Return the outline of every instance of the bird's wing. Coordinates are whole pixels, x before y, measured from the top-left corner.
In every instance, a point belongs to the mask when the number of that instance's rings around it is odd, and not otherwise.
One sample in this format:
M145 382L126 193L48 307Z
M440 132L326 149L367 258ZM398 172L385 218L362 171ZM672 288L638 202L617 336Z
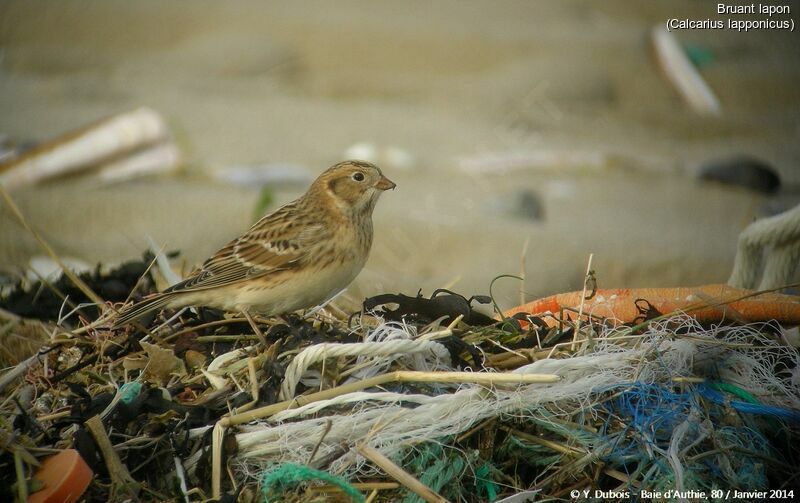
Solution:
M224 286L281 271L297 268L310 261L313 244L328 239L328 232L325 226L318 221L295 218L293 208L287 205L260 220L245 234L229 243L210 258L187 279L169 288L165 292L181 292L202 290Z

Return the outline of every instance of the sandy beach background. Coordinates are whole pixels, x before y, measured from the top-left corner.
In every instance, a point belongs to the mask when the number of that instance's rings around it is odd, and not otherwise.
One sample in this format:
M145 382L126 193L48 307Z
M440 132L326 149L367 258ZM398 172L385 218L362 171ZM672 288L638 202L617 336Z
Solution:
M728 280L740 230L768 209L796 204L800 170L800 39L789 31L686 30L676 34L683 44L710 56L700 71L723 105L721 117L701 117L688 108L658 70L649 40L650 28L671 18L714 18L716 3L708 1L544 1L335 2L11 1L0 3L0 132L17 142L40 142L109 115L146 105L166 116L186 159L182 175L102 187L90 178L68 178L12 194L26 216L59 253L93 263L113 264L142 255L148 235L170 250L180 250L187 266L198 262L251 224L260 189L215 182L213 172L236 166L261 165L294 173L299 182L274 186L274 206L299 195L308 181L359 143L399 153L381 166L399 187L382 198L375 213L376 239L368 265L347 293L353 300L382 292L427 293L445 285L465 294L486 293L492 277L525 271L523 294L527 298L580 288L590 252L600 287L695 285ZM740 154L759 157L780 173L786 188L771 199L744 189L697 182L695 172L705 162ZM0 210L0 267L5 274L19 274L40 249L3 206ZM506 279L497 285L498 301L506 308L519 302L520 283ZM794 15L800 16L800 2L788 2Z

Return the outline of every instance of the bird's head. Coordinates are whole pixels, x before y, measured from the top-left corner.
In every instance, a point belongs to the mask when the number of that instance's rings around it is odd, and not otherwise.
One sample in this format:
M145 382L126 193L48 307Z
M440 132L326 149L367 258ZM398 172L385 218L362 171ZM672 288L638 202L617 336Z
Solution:
M331 202L333 206L346 214L353 215L365 214L369 217L382 191L394 189L396 185L382 174L381 170L375 165L363 161L351 160L336 164L321 174L312 186L310 192L320 193Z

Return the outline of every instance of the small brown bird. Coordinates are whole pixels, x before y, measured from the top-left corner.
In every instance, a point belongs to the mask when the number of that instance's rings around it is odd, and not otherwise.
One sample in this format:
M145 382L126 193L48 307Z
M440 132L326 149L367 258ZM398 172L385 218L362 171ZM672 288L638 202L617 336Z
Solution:
M396 186L375 165L366 162L350 160L334 165L319 176L304 195L260 219L246 233L230 242L206 261L186 279L124 310L113 325L117 328L156 309L167 307L206 306L243 312L249 318L250 309L268 316L315 306L330 298L349 284L363 268L370 250L373 236L372 212L381 193Z

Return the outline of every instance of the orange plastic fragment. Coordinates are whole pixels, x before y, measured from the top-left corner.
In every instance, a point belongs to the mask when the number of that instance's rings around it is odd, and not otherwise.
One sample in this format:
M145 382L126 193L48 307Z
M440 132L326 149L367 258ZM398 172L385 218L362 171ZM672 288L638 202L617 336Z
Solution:
M74 503L82 496L91 481L93 474L91 469L77 451L73 449L67 449L46 459L39 468L34 478L44 483L45 487L29 496L28 503Z
M635 301L642 299L661 314L684 311L701 322L717 322L727 319L741 319L748 322L763 322L773 320L787 326L800 325L800 297L775 293L764 293L752 296L753 291L734 288L724 284L714 284L694 287L623 289L599 289L593 298L583 301L583 313L623 323L631 323L643 317ZM550 312L558 316L561 309L567 308L575 310L568 315L574 320L581 305L581 290L551 296L524 304L504 312L507 317L520 312L535 314ZM549 317L544 320L549 324L557 324L555 320Z

